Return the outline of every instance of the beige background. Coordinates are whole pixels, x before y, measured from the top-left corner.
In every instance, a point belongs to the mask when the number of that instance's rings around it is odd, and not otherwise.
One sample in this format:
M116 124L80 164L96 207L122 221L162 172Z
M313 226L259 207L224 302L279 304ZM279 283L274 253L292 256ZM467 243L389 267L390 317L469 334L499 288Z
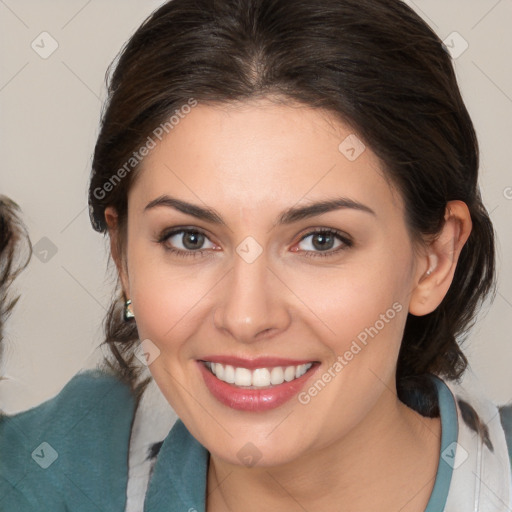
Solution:
M81 368L93 366L102 353L96 349L102 338L102 321L111 296L114 282L111 271L107 269L107 243L90 227L87 211L87 189L89 169L105 92L104 75L108 65L126 40L149 13L162 2L135 0L38 0L0 0L0 192L9 196L21 206L36 251L29 268L17 281L17 289L23 296L9 323L1 365L0 408L13 412L31 406L53 395ZM512 355L509 320L512 316L512 239L510 228L512 213L512 179L509 149L512 143L512 30L512 0L410 0L410 4L459 55L454 60L463 95L476 127L481 147L481 181L482 193L498 234L499 289L494 303L483 312L466 345L473 375L471 380L499 404L512 400ZM40 54L51 49L52 44L59 46L49 57L43 59ZM52 247L46 258L42 250Z

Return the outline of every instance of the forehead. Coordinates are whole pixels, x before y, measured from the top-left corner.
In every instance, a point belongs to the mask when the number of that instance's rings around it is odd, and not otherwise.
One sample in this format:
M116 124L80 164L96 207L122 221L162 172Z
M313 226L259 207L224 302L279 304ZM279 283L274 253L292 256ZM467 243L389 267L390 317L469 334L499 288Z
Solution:
M248 102L228 104L198 104L176 119L174 124L143 160L139 174L130 192L133 201L149 201L162 194L170 194L205 203L219 210L229 209L229 205L247 210L252 207L261 214L259 208L273 206L287 207L299 202L342 196L371 205L372 209L387 215L402 209L402 201L384 174L382 164L370 148L365 146L352 128L329 112L294 103L280 104L265 98Z

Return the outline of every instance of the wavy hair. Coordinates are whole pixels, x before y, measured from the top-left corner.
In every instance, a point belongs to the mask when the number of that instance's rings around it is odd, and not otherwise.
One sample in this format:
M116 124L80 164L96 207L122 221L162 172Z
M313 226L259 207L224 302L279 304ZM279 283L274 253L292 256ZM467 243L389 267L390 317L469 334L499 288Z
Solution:
M4 328L6 321L19 299L19 296L11 297L10 291L11 285L15 278L25 269L31 259L32 247L26 228L21 219L19 206L13 201L6 196L0 195L0 355L3 348Z

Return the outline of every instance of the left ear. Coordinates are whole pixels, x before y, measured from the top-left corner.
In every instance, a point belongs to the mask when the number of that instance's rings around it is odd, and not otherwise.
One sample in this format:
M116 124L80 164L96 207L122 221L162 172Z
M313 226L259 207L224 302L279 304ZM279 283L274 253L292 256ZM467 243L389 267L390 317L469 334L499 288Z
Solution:
M426 254L420 262L416 279L416 285L412 292L409 308L410 313L417 316L423 316L435 310L445 297L452 282L460 253L471 232L472 224L470 213L465 203L457 200L447 202L445 213L445 221L441 233L426 247Z

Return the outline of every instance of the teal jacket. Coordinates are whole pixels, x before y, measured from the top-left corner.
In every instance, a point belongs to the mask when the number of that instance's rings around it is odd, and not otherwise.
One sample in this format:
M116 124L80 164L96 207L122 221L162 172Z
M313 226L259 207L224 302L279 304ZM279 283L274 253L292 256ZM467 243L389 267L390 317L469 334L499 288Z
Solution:
M130 434L138 402L129 387L114 376L98 371L86 371L76 375L57 396L25 412L0 418L0 512L121 512L125 511L129 460ZM510 500L510 471L508 458L502 458L506 448L503 431L489 423L488 439L480 440L471 426L466 426L461 418L469 412L461 413L460 401L443 380L435 378L442 424L441 453L435 484L426 512L463 512L472 508L458 506L467 495L473 480L475 467L487 467L487 483L495 482L491 498L481 495L482 504L489 502L500 492L501 507ZM161 445L143 501L145 512L204 512L209 453L188 431L179 418ZM459 460L461 454L468 460L459 467ZM489 506L478 510L500 511ZM485 447L485 443L492 445L492 450Z
M0 511L5 512L61 512L120 511L124 510L130 429L136 401L129 388L114 377L98 371L76 375L57 396L31 409L13 416L1 416L0 421Z
M75 375L57 396L27 411L11 416L0 416L0 512L121 512L125 510L130 436L137 401L129 387L114 376L98 371L87 371ZM177 421L162 447L145 499L144 511L175 511L204 510L204 498L208 452L188 432L182 422ZM173 463L160 464L161 460Z

